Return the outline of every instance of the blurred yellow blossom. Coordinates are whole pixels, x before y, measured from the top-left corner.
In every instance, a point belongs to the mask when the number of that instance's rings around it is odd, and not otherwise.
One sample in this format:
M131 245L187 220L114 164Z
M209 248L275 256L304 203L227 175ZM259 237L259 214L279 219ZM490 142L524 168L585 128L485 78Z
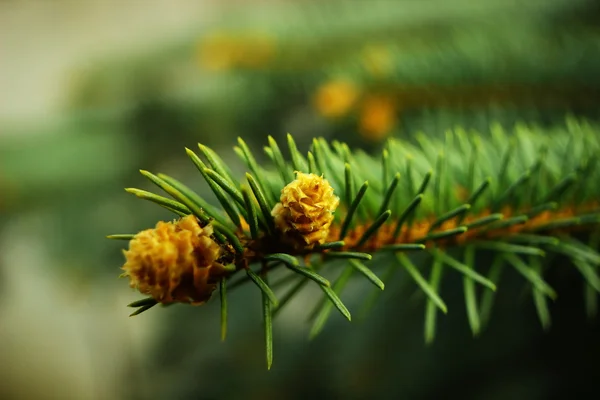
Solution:
M353 83L347 80L337 79L325 83L317 89L314 99L314 106L322 116L333 118L343 116L350 110L355 103L359 95L359 90Z
M262 67L272 60L276 50L275 41L271 35L259 32L247 33L239 33L235 34L226 32L216 32L201 39L198 46L198 61L201 67L210 71L223 71L238 67L255 68Z
M225 33L217 33L204 37L200 42L198 48L198 60L201 66L205 69L213 71L218 71L230 69L235 64L236 50L235 41L233 37Z
M359 132L365 138L372 141L379 141L385 138L394 127L397 121L397 115L396 102L392 97L385 95L371 95L362 101L359 119Z

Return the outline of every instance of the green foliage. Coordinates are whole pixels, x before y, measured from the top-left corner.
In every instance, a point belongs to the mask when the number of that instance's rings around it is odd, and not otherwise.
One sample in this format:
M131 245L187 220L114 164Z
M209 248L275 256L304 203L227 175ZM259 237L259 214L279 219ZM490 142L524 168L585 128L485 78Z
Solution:
M253 282L262 293L268 368L272 364L273 348L272 317L296 296L309 280L324 292L312 315L311 339L321 332L335 307L346 319L351 320L351 313L342 300L344 288L353 276L360 275L381 291L394 268L403 268L426 296L424 336L428 344L435 339L438 309L447 314L448 308L442 297L443 278L452 272L462 275L466 311L473 335L479 335L489 321L496 291L501 289L501 273L509 267L528 283L541 324L547 330L551 323L548 303L559 296L544 278L547 256L560 254L579 270L584 281L588 314L594 316L597 308L595 299L600 289L598 244L600 240L596 155L599 148L598 127L568 118L566 127L543 130L537 127L518 125L510 135L497 125L492 126L491 133L467 134L461 129L449 131L444 140L422 136L414 141L390 139L379 158L363 152L347 152L343 143L315 139L306 158L298 151L292 138L287 136L291 160L286 159L273 137L264 151L272 155L273 166L259 165L241 138L238 154L253 174L246 174L247 182L237 182L212 150L199 146L212 169L188 149L188 154L220 200L225 212L203 209L199 204L155 175L142 171L144 175L172 196L177 202L136 189L127 189L142 198L181 213L194 213L201 221L213 224L222 246L230 246L236 254L230 276L243 269L247 273L229 284L228 291L246 282ZM277 249L259 244L278 243L270 211L284 186L292 179L294 168L308 166L329 180L341 200L328 242L309 250ZM270 271L284 265L290 273L280 281L269 284ZM222 338L226 329L226 287L221 282ZM155 304L148 298L132 305L142 312ZM476 263L477 255L491 255L491 266ZM337 265L346 265L331 285L329 276ZM372 306L375 296L364 296L363 311ZM589 237L583 241L574 237L575 230L587 232ZM284 295L277 295L280 285L293 284ZM384 280L373 271L385 266ZM267 249L260 252L247 252L249 247ZM249 228L244 230L241 221L249 221ZM126 239L130 236L114 235L114 239ZM359 190L355 190L356 182L364 182ZM260 273L252 269L254 265L260 265ZM381 256L375 263L373 255Z

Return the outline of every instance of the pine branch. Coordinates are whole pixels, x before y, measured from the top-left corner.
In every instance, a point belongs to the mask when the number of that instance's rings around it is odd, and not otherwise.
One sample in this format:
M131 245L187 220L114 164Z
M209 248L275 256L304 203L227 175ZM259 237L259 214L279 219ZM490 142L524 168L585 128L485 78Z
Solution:
M542 327L549 329L552 323L548 303L559 295L544 279L546 260L557 253L566 258L582 277L588 315L596 315L600 279L597 270L600 260L600 190L589 177L599 174L594 155L600 148L599 129L570 119L566 130L551 134L521 128L512 136L495 128L491 137L481 134L469 139L458 129L447 134L444 140L420 135L419 145L395 139L389 141L380 158L361 152L352 153L343 142L328 143L316 138L309 153L300 154L291 135L286 138L291 158L287 160L272 137L266 149L273 165L260 167L248 146L239 138L237 152L249 167L245 182L237 181L215 152L200 144L202 159L189 149L188 155L221 203L223 211L207 206L203 198L172 178L141 172L174 199L136 189L127 191L175 212L181 219L171 222L159 222L156 227L134 234L109 235L111 239L129 240L123 275L150 297L131 304L139 315L157 304L204 304L219 287L221 306L221 335L224 340L227 329L227 292L251 281L261 291L268 368L273 356L272 321L310 281L324 292L312 315L311 339L321 332L335 308L349 321L352 314L342 300L342 292L352 278L363 278L381 292L395 269L403 268L426 296L425 341L434 341L438 309L445 315L449 308L442 299L443 282L450 273L462 273L466 311L473 335L479 335L489 321L501 272L510 267L531 287L533 299ZM476 264L477 252L490 252L495 260L491 268ZM562 143L568 139L577 163L565 163ZM281 280L269 285L269 276L276 267L288 272ZM382 280L373 270L373 256L379 257L376 263L388 266ZM469 194L460 196L454 188L458 182L467 182ZM289 282L296 282L282 297L277 296L274 291ZM412 255L425 252L431 255L431 266ZM336 278L330 276L338 263L347 265ZM372 295L364 304L362 310L369 310L378 295ZM150 270L154 276L170 276L170 280L146 279ZM526 141L534 150L518 154ZM465 158L459 149L470 149L472 157ZM587 242L574 238L581 233L588 233ZM552 184L538 184L541 175ZM477 177L492 176L477 183ZM236 274L241 277L229 283Z

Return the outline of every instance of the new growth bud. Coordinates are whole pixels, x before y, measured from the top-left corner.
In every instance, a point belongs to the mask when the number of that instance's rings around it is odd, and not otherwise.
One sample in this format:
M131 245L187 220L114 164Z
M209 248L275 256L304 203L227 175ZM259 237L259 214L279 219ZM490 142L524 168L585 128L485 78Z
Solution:
M334 213L339 204L339 198L333 194L334 190L327 180L315 174L307 174L300 172L296 172L296 179L284 187L281 192L280 202L276 204L272 211L276 227L283 235L284 241L291 244L298 250L307 249L312 249L315 245L324 243L328 237L330 226L334 218Z
M129 250L124 251L126 262L123 266L124 276L130 277L130 286L162 303L182 302L197 305L205 303L211 296L219 280L225 273L224 266L218 262L223 250L211 237L213 231L211 225L201 228L195 216L190 215L174 222L158 222L155 228L141 231L129 242Z

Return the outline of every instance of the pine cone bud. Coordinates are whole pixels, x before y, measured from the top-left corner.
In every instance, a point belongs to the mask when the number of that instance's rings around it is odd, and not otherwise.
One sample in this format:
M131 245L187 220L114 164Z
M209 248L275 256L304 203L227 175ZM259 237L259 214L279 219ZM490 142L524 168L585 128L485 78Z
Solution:
M138 289L141 293L150 295L159 302L164 303L180 302L198 305L207 301L215 290L219 279L225 274L224 266L217 261L222 253L222 248L211 237L213 231L211 226L200 227L195 216L190 215L174 222L158 222L155 228L141 231L129 242L129 251L124 251L126 262L122 268L130 279L130 287Z
M304 249L312 249L315 245L324 243L328 236L330 226L334 218L333 214L339 204L339 198L333 194L333 189L327 180L314 174L307 174L300 172L296 172L296 179L284 187L281 192L280 202L276 204L272 211L277 229L284 234L284 240L299 250Z

